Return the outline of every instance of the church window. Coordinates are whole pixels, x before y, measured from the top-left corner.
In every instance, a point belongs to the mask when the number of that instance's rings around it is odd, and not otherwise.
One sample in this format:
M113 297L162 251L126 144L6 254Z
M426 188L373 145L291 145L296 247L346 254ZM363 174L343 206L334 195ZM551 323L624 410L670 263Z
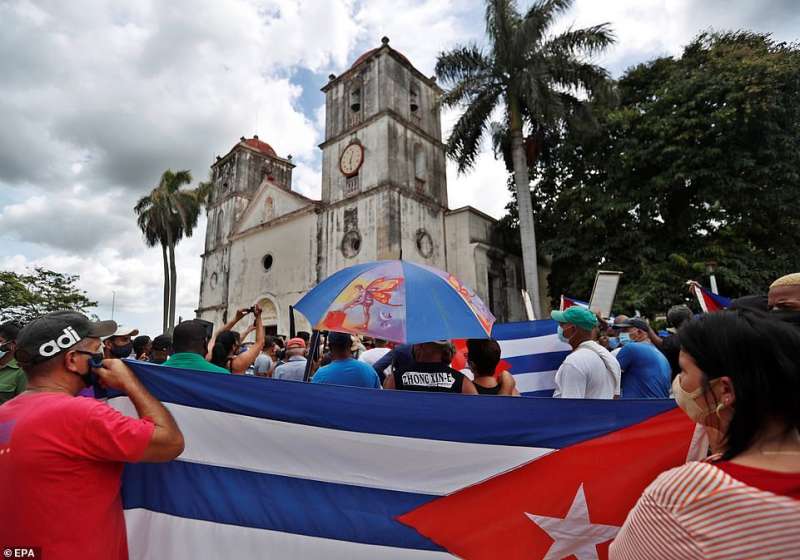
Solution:
M412 86L409 93L410 99L410 111L415 114L419 108L419 96L418 91L416 86Z
M262 181L266 179L272 180L274 175L274 169L272 163L266 163L262 166L261 173L261 177Z
M360 179L358 174L352 176L345 179L345 195L351 195L356 193L360 191Z
M265 272L267 272L272 268L274 259L272 255L268 253L263 256L263 257L261 262Z
M350 105L351 111L356 112L360 111L361 107L361 87L352 87L350 94Z
M218 283L218 276L216 272L215 272L211 274L209 284L211 289L217 288L216 287Z
M220 210L216 217L215 225L215 229L216 239L217 243L222 243L224 236L224 216L223 211Z
M426 154L421 144L414 144L414 165L415 185L418 192L424 191L424 188L427 177L426 162Z
M361 244L361 236L357 231L351 230L351 231L346 232L342 240L341 247L342 254L347 258L353 258L360 252Z
M416 246L420 255L427 259L431 257L433 253L434 247L433 239L427 231L421 228L417 233L416 238Z

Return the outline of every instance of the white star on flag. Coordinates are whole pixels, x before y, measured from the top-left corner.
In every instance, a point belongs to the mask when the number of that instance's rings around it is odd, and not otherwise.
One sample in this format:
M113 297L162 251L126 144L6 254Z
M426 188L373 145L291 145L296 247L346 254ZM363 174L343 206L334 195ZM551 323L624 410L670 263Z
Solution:
M588 508L582 483L581 484L565 518L558 518L535 515L525 512L525 515L547 533L554 541L543 560L560 560L573 554L579 560L598 560L596 545L607 541L615 537L620 528L616 526L597 524L592 524L589 519Z

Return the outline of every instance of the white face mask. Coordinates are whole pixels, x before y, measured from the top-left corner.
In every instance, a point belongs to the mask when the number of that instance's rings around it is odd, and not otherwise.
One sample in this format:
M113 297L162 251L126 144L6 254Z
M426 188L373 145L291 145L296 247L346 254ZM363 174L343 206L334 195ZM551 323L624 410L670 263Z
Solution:
M676 401L679 407L696 423L701 423L713 411L702 408L695 400L705 392L702 386L691 392L685 391L682 387L680 381L682 374L678 374L673 381L672 386ZM724 407L724 403L719 403L716 409L717 414ZM719 380L715 379L710 382L710 386Z

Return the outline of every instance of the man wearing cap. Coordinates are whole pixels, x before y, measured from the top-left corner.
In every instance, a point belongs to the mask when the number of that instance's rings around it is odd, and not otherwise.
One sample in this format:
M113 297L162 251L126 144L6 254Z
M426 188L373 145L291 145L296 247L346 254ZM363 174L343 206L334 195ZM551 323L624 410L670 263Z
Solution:
M173 329L173 336L172 343L174 353L163 364L164 366L217 373L230 374L231 372L206 360L205 356L211 335L211 323L195 319L182 322Z
M632 317L620 322L615 322L615 328L620 329L620 340L623 346L616 356L622 370L621 386L622 390L621 398L669 398L672 377L670 364L666 357L651 343L649 335L649 325L645 320L637 317Z
M781 277L772 283L769 289L768 296L768 305L771 316L788 323L796 327L800 327L800 273L792 273Z
M611 399L617 397L620 391L620 367L615 358L604 348L593 340L593 331L598 324L596 315L584 307L574 306L562 311L552 311L551 316L558 324L558 338L572 347L572 351L560 366L555 376L555 389L553 398L574 398Z
M148 357L148 362L156 364L162 364L169 358L172 353L172 340L170 336L165 334L160 335L153 338L151 350Z
M328 336L328 344L331 354L331 363L322 367L317 371L312 379L312 383L319 383L351 386L380 389L381 387L378 376L371 366L353 358L354 337L347 333L335 332L330 332Z
M449 366L453 356L453 348L448 340L438 340L412 345L413 362L408 362L402 365L396 361L393 365L392 374L387 375L383 385L384 389L390 389L433 392L442 392L472 394L478 394L474 384L462 373Z
M24 373L17 363L14 358L14 352L16 348L16 339L19 332L19 327L11 321L0 325L0 405L26 390L27 381Z
M120 480L124 464L128 462L167 462L178 456L184 448L183 437L173 418L163 405L151 395L129 368L120 360L103 360L100 338L112 334L117 327L113 321L91 322L79 312L59 311L37 318L20 331L17 341L16 357L28 377L28 390L0 407L0 512L0 545L41 547L41 557L51 560L91 559L96 560L128 558L125 525L120 494ZM101 401L76 396L95 374L106 387L126 392L139 418L127 417Z
M297 381L303 382L307 362L305 357L306 349L306 344L304 340L298 336L287 341L285 345L285 361L276 367L272 378L279 379Z
M115 332L103 339L104 352L105 358L135 358L132 339L139 334L139 330L134 328L125 327L119 326Z

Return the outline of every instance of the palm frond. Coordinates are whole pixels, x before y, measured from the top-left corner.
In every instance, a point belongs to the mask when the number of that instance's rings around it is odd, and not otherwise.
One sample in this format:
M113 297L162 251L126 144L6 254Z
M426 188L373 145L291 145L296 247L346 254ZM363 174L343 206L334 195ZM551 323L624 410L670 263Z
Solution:
M467 80L471 80L492 74L492 64L490 60L476 44L457 47L447 52L443 52L438 55L435 70L437 76L444 85L453 84Z
M521 20L513 36L513 50L519 56L539 47L542 43L545 34L557 14L564 12L570 8L575 0L551 0L547 1L538 1L532 5Z
M567 58L555 58L549 59L549 76L554 84L566 89L573 90L583 90L591 95L595 90L606 86L609 78L608 72L600 66Z
M546 53L561 56L567 55L571 56L592 55L614 44L615 37L608 23L597 25L580 29L571 29L547 40L542 46L542 50Z
M574 3L574 0L538 0L529 8L522 21L530 21L538 27L543 29L549 27L557 16L562 14L570 9Z
M487 126L492 113L499 102L502 91L498 86L487 90L473 100L468 106L456 123L450 135L447 145L447 155L457 162L459 172L463 172L472 167L478 154L480 146L480 141Z
M508 63L512 59L514 31L522 19L515 0L487 0L485 16L486 30L495 58L503 63Z

